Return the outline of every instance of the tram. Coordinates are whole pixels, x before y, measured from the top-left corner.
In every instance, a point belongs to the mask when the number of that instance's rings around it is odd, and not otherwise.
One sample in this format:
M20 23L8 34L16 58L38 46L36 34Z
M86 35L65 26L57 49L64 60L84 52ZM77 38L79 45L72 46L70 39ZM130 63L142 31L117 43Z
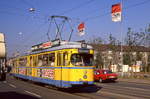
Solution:
M5 42L5 38L3 33L0 33L0 81L2 81L6 80L6 71L5 73L6 69L6 49Z
M13 59L13 65L11 74L16 77L25 79L33 81L47 84L62 88L69 88L77 85L81 86L86 85L92 85L94 82L93 71L95 66L93 64L93 59L94 51L92 47L84 42L71 42L56 40L52 40L54 41L51 41L32 46L32 51L30 54L22 56L17 57Z

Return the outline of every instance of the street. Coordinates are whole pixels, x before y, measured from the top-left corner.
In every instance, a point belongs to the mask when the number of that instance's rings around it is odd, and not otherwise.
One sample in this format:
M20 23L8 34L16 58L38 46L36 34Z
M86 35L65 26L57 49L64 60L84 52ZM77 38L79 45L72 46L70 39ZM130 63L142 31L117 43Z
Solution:
M100 83L96 82L95 86L91 86L80 88L74 88L67 90L63 89L56 89L52 88L47 85L44 86L44 85L34 83L29 81L25 81L16 79L11 76L7 76L7 81L5 82L0 82L0 99L19 99L17 98L26 99L150 99L150 93L149 95L150 89L150 84L131 83L127 82L117 81L118 82Z

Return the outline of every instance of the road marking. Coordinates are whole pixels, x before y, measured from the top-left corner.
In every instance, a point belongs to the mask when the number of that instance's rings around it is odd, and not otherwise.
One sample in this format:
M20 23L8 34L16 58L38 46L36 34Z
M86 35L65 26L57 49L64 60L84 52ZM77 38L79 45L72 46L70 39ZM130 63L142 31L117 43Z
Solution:
M8 85L14 88L16 88L16 86L12 84L10 84Z
M138 82L138 83L134 81L133 82L131 81L117 81L119 82L123 83L122 82L124 83L128 83L138 85L149 85L149 82L148 81L144 82L140 82L142 83Z
M114 93L104 91L100 92L99 90L99 93L104 94L112 95L113 96L122 97L130 99L146 99L144 98L138 97L127 95L120 94Z
M26 93L33 95L39 98L41 98L41 96L35 93L25 90Z
M129 87L124 87L124 88L136 90L146 91L150 92L150 90L141 88Z
M148 89L138 88L134 87L130 87L120 86L116 86L103 84L97 84L99 85L103 85L104 86L114 88L112 87L123 89L123 88L128 89L136 90L147 91L149 92L150 90Z
M7 81L3 81L3 83L7 83Z

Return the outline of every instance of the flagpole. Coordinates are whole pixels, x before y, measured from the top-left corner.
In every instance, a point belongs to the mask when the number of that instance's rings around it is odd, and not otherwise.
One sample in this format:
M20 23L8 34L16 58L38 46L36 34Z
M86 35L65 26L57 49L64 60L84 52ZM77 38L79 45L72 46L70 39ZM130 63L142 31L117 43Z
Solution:
M123 70L123 68L122 69L121 71L121 67L123 67L123 19L122 9L123 7L122 8L123 4L123 0L121 0L121 2L117 4L112 5L112 21L115 22L119 22L119 26L120 36L121 40L120 41L120 57L121 57L119 61L120 61L118 65L118 72L122 72Z
M123 73L123 0L121 0L121 11L122 9L121 14L121 18L120 25L121 39L121 70L122 68L121 72Z

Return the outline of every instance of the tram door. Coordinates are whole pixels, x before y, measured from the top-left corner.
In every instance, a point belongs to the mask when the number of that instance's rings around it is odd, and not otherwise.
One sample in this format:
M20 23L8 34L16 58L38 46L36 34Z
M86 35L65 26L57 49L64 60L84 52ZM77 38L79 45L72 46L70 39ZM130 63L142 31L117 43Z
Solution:
M32 71L33 61L33 57L31 55L29 58L29 68L27 68L27 74L28 76L32 76Z
M58 54L57 52L57 66L60 67L59 71L60 71L58 75L61 75L59 76L60 82L60 86L62 86L62 65L61 67L62 59L61 57L62 55L60 51Z
M66 62L67 54L68 53L66 53L61 52L57 54L57 66L59 66L61 68L60 73L60 77L61 81L60 84L62 87L63 81L68 81L69 78L67 77L69 76L68 71L66 68L63 68L67 66Z
M32 76L35 77L36 75L36 71L37 69L33 67L36 67L37 63L37 56L32 56L32 67L31 65L32 69Z

